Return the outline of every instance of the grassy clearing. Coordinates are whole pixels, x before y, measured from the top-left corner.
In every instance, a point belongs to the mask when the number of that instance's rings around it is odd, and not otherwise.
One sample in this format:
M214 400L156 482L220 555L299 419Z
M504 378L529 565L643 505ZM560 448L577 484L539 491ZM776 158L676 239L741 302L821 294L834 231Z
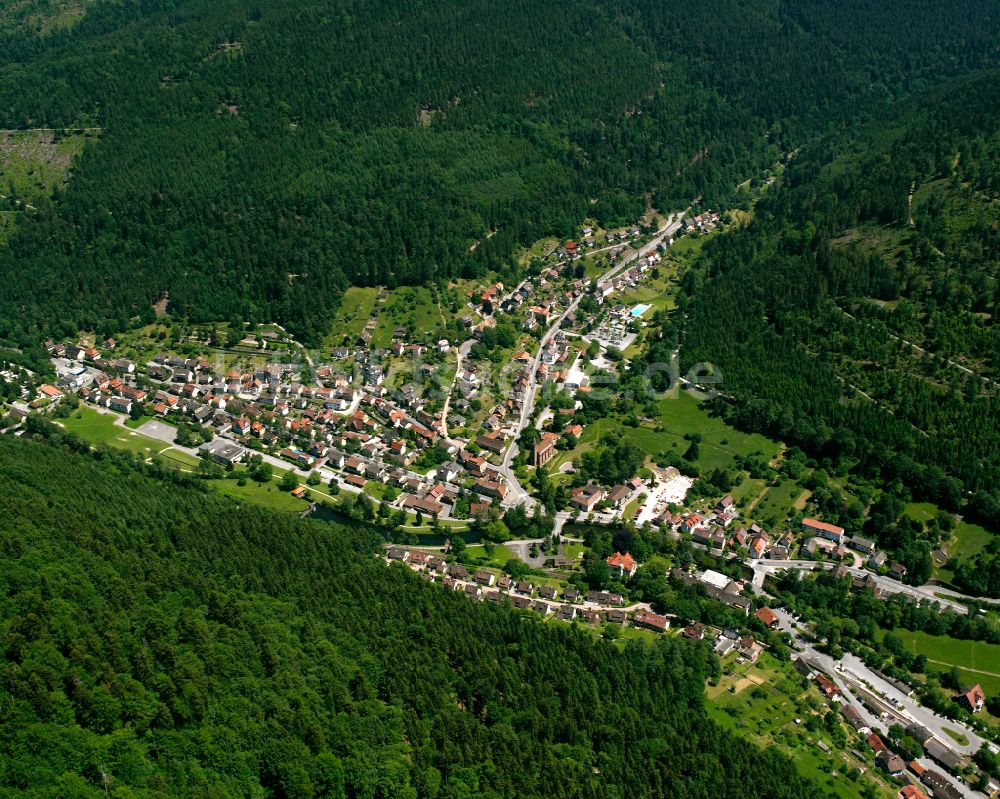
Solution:
M634 289L629 289L621 294L619 302L625 305L648 304L654 311L670 311L676 309L676 299L677 283L673 270L667 265L660 268L661 275L659 279L648 278ZM651 317L653 312L647 311L643 318Z
M169 446L168 448L160 452L158 456L160 458L169 465L175 466L179 468L192 469L198 466L199 460L193 456L185 452L179 450Z
M906 504L904 512L907 516L923 523L926 523L936 516L938 509L935 504L926 502L912 502Z
M532 259L544 257L555 249L560 243L559 239L552 237L547 237L537 241L530 247L520 252L517 257L519 265L524 266L529 265Z
M964 559L973 556L984 549L993 536L991 532L979 525L963 521L956 526L949 549L949 553L952 558Z
M687 392L680 392L676 398L667 398L661 401L660 431L643 428L626 429L626 436L638 446L652 455L671 449L686 451L690 443L684 439L685 434L694 433L701 435L697 465L703 470L732 467L737 456L747 456L759 451L767 460L773 458L780 444L761 435L743 433L729 426L722 420L711 416L704 410L699 400Z
M324 346L330 347L342 345L346 333L350 343L362 332L376 305L378 294L378 289L369 287L351 287L346 290L331 325L330 332L324 341Z
M953 666L959 669L963 683L980 683L989 696L1000 692L1000 645L990 644L982 642L961 640L945 636L935 636L920 632L897 629L892 633L898 637L913 651L926 657L935 670L944 671Z
M797 481L789 480L783 480L776 486L769 487L763 498L752 511L751 516L762 523L773 525L778 523L794 512L795 503L804 491Z
M471 545L466 548L466 554L469 565L486 567L500 570L510 559L517 559L517 555L510 549L501 545Z
M660 430L648 426L626 427L616 420L608 418L601 419L587 427L574 450L562 452L549 463L549 472L554 475L563 464L593 448L605 433L618 432L652 457L672 449L682 453L688 449L690 443L683 436L688 433L699 433L702 437L696 462L703 471L715 468L729 468L734 466L736 458L760 452L765 459L771 460L778 451L779 443L761 435L742 433L720 419L712 417L702 408L700 401L687 392L682 392L675 398L664 399L660 404L661 410Z
M210 483L220 492L240 502L250 502L280 512L293 512L300 513L307 509L308 505L306 500L293 497L291 493L281 490L275 482L259 484L252 480L247 479L245 485L239 485L238 478L229 478L221 480L214 480Z
M430 340L443 328L446 320L433 292L428 287L418 286L397 289L389 293L389 299L377 306L378 323L371 341L372 346L386 348L392 343L393 333L396 327L405 327L410 340Z

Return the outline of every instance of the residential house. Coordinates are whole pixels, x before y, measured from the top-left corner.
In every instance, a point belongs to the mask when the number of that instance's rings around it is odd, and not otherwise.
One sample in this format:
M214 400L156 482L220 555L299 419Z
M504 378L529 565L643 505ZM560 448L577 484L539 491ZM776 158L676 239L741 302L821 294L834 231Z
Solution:
M873 552L875 548L875 542L857 535L854 535L851 540L850 547L865 554L869 554Z
M681 633L683 637L692 640L702 640L704 637L704 628L701 624L697 622L684 628Z
M617 552L606 559L611 575L620 579L628 579L634 576L638 565L630 553L621 553Z
M536 600L530 603L530 609L545 616L553 612L552 606L545 602L540 600Z
M981 711L985 704L986 698L981 685L975 684L969 689L955 696L954 700L973 713Z
M505 448L505 440L502 434L494 432L478 435L476 439L476 444L491 453L498 454L502 452Z
M902 774L905 769L905 762L901 757L890 750L886 749L879 752L876 756L876 760L881 767L891 776L898 776Z
M762 607L755 612L756 617L767 627L771 629L776 629L779 625L779 618L770 608Z
M508 492L508 487L503 483L485 478L481 478L473 484L473 489L478 493L504 500Z
M620 484L613 487L609 492L606 499L617 509L621 509L633 491L628 486Z
M870 728L867 724L862 713L855 706L845 703L841 705L840 711L846 722L856 731L861 734L870 733Z
M464 588L464 592L467 597L478 600L482 595L482 590L481 586L475 583L467 583Z
M963 799L964 794L957 789L948 779L945 775L935 771L927 770L921 778L921 780L932 792L934 799Z
M817 684L820 690L828 700L834 701L839 699L841 692L839 688L831 679L821 672L816 675Z
M763 646L755 640L751 634L740 638L738 642L738 650L739 654L752 664L756 662L763 650Z
M715 511L718 513L727 512L731 510L734 506L734 499L732 495L727 495L719 501L715 507Z
M491 572L484 570L477 570L474 574L474 580L481 585L492 587L496 581L496 575Z

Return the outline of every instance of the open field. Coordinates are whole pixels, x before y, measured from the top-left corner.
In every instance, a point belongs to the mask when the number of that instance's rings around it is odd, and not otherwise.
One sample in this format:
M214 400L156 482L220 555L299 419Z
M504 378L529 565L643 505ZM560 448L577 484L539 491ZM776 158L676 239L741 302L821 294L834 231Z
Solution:
M116 416L100 413L88 407L81 407L70 417L59 421L65 429L96 445L104 445L127 450L146 458L171 448L169 444L120 427L115 424Z
M541 258L553 251L559 244L559 239L552 237L547 237L537 241L530 247L518 253L517 257L518 263L522 266L527 266L535 258Z
M949 546L950 557L963 559L973 556L984 549L994 535L987 529L977 524L963 521L958 524L952 533L953 537Z
M676 308L675 298L678 286L673 274L674 270L668 262L664 262L660 267L661 276L657 279L648 278L634 289L629 289L622 292L617 301L625 305L647 304L655 311L668 311ZM653 312L647 311L643 318L651 317Z
M1000 646L982 642L961 640L945 636L935 636L920 632L898 629L892 632L898 637L913 651L926 657L934 670L945 671L954 666L958 668L964 682L969 684L980 683L988 695L995 695L1000 692Z
M718 418L710 416L703 408L700 401L687 392L681 392L674 398L666 398L660 402L662 433L642 428L636 429L630 437L636 444L652 454L661 451L672 448L685 451L689 443L683 438L686 433L698 433L702 438L699 447L699 456L696 462L702 469L727 468L732 466L737 456L748 456L758 451L768 461L778 452L779 443L762 435L742 433Z
M386 348L392 343L393 333L396 327L403 327L407 329L407 339L413 341L430 341L433 335L442 329L446 320L431 289L423 286L398 288L390 292L388 300L377 305L378 323L371 341L372 346Z
M197 458L187 453L172 447L169 447L159 453L158 457L168 465L174 466L181 469L193 469L197 467L199 462Z
M517 559L517 555L507 547L500 545L471 545L465 550L469 565L487 567L501 570L508 560Z

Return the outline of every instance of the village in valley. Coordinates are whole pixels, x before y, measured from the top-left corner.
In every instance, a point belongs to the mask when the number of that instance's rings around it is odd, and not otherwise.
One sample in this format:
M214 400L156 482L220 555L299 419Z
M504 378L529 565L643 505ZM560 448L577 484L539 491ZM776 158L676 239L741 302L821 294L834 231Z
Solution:
M685 270L702 242L741 222L735 214L688 210L610 232L586 223L575 240L544 240L523 254L524 278L456 281L436 288L350 288L322 350L307 350L276 324L188 325L164 317L142 329L97 341L93 335L45 343L56 377L47 381L14 364L0 370L9 432L26 435L39 417L98 445L126 449L142 460L199 475L239 501L259 502L281 511L354 518L386 530L385 561L475 601L511 605L549 623L571 623L622 646L671 634L706 643L720 663L708 690L712 716L767 743L795 751L837 796L997 796L1000 784L977 769L972 756L997 733L986 695L996 693L996 676L964 668L948 713L928 710L919 700L919 686L883 672L849 652L836 657L805 609L780 604L786 579L840 580L845 590L881 603L911 603L953 614L989 613L956 594L907 583L907 569L868 539L828 520L831 506L864 502L866 487L763 435L740 432L710 412L708 387L691 375L654 383L630 369L659 346Z

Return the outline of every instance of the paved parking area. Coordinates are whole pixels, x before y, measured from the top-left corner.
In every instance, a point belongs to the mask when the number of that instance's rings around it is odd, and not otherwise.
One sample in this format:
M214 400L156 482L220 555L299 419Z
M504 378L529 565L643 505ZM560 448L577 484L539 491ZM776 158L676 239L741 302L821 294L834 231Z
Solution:
M138 432L149 437L171 444L175 441L177 433L176 428L156 420L150 420L141 425L137 430Z

